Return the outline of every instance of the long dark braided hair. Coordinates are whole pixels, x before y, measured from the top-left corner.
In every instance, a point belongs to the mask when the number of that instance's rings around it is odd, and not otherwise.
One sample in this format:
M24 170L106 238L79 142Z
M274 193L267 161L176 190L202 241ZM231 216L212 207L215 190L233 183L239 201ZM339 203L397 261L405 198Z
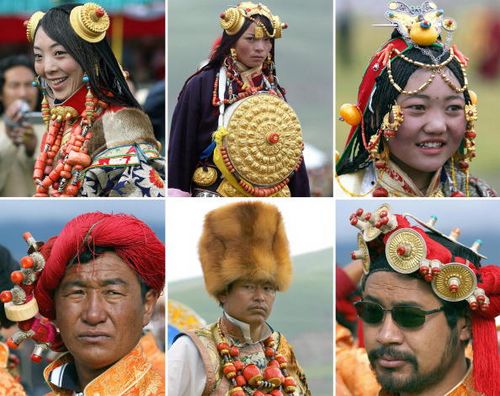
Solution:
M368 143L370 137L377 133L383 120L384 115L390 111L392 106L400 94L389 81L387 67L376 79L375 90L368 106L365 110L363 116L365 137ZM369 154L363 145L361 136L362 130L361 125L359 125L351 141L336 166L336 171L338 175L356 172L358 170L367 167L370 163ZM416 70L421 68L396 56L391 62L392 74L396 83L401 87L405 87L409 79ZM421 49L411 46L403 54L413 60L424 63L431 64L431 60L429 56L423 53ZM457 79L462 87L464 84L465 79L458 61L455 57L446 67L450 70ZM436 59L441 56L444 60L449 54L449 50L444 47L440 44L436 44L427 48ZM464 92L464 96L466 104L470 104L470 96L467 88ZM399 32L395 31L390 39L401 38Z

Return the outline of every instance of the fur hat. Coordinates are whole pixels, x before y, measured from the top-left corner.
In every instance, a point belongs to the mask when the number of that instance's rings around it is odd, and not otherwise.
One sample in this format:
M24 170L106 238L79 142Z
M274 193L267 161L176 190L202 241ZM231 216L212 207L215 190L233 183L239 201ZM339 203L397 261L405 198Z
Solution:
M275 206L259 202L238 202L215 209L206 215L203 231L199 244L199 255L204 275L205 285L208 293L217 298L233 282L239 279L248 279L273 282L279 291L284 291L289 287L292 276L292 266L286 234L281 214Z

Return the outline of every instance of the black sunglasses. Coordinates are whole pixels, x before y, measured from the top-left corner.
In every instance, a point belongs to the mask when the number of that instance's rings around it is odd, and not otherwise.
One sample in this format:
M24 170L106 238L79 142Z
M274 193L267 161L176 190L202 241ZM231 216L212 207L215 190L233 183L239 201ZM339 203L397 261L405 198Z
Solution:
M391 312L392 319L401 327L406 328L416 328L422 326L425 322L427 314L428 315L442 311L444 308L444 305L437 309L426 311L416 307L404 306L397 306L387 310L377 303L366 301L359 301L354 303L358 315L365 323L372 324L378 324L383 321L386 312Z

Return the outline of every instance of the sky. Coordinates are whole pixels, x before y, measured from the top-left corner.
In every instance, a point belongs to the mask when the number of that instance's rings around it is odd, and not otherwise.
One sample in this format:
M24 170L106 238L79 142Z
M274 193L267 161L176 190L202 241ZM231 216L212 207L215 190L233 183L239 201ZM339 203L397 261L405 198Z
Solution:
M51 198L47 199L19 199L0 199L0 243L10 250L15 259L19 259L26 254L26 244L22 237L22 233L28 231L38 240L43 241L58 233L67 222L81 213L100 211L106 213L125 213L133 215L148 224L162 241L164 240L165 230L164 226L165 212L165 202L161 199L115 199L111 200L101 199L96 200L85 198L55 199Z
M202 275L200 263L198 259L197 246L201 234L204 217L207 212L225 204L236 202L237 199L221 199L169 199L166 216L167 252L167 278L170 282ZM279 209L283 216L292 256L320 250L332 247L333 235L333 203L331 199L317 198L313 200L306 198L299 198L287 199L274 198L270 199L258 199L276 205Z

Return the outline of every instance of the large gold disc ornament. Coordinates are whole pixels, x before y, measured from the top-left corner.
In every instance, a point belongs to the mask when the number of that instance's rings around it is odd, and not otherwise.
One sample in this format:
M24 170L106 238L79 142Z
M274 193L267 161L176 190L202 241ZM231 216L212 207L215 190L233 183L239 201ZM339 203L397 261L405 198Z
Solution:
M385 251L387 260L390 266L396 271L403 274L408 274L416 271L419 269L421 261L426 258L427 250L425 242L422 236L415 230L407 228L403 228L394 232L387 240Z
M432 284L432 288L435 294L440 298L447 301L454 302L465 300L472 295L477 285L477 278L474 272L466 265L458 263L451 263L441 267L441 271L433 279ZM456 284L456 288L452 286Z
M271 94L261 93L246 98L235 103L226 110L224 117L224 123L228 133L223 140L228 159L234 169L236 176L257 187L270 187L275 186L285 181L300 164L302 158L303 144L301 125L295 112L285 101Z
M193 182L200 186L207 187L215 183L217 179L217 170L212 167L198 167L195 171L192 178Z

